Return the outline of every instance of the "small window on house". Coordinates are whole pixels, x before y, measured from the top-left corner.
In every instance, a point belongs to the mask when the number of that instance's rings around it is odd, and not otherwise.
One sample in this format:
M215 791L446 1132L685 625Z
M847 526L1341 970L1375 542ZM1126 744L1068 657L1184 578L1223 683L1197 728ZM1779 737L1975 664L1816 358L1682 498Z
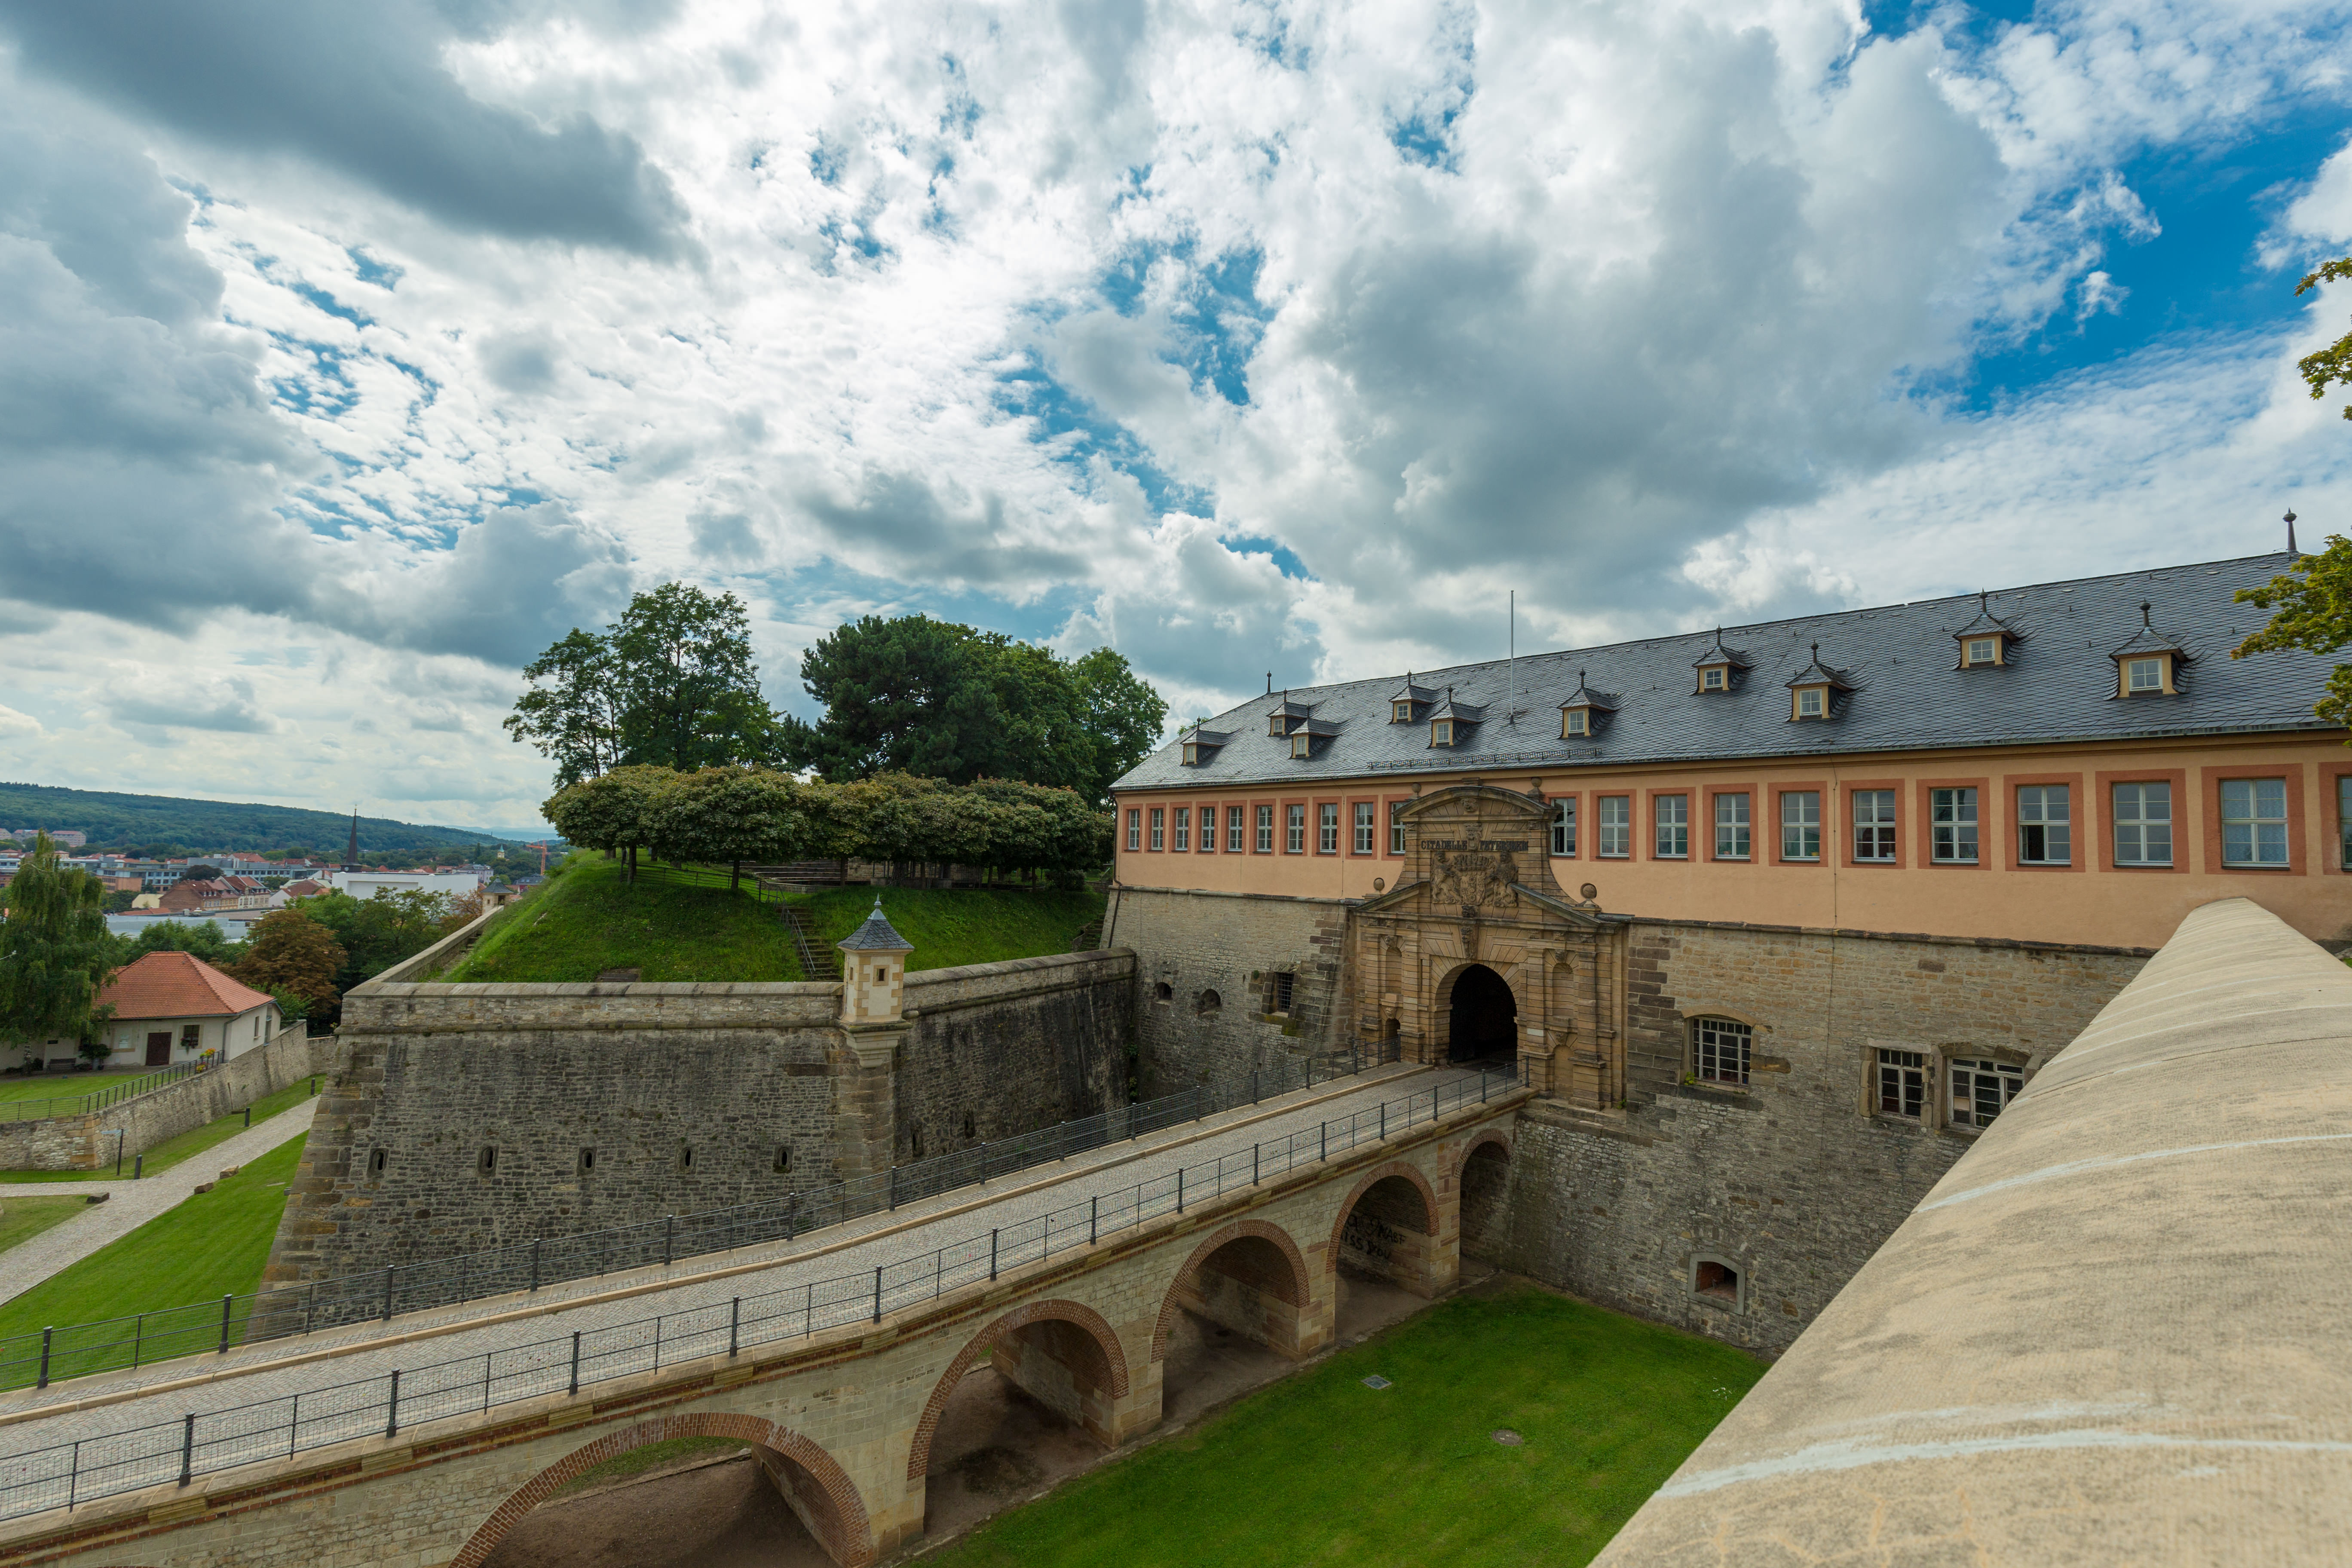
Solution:
M1412 722L1413 716L1412 710L1413 704L1408 700L1399 700L1392 703L1392 722L1399 723Z
M1306 818L1306 808L1304 805L1290 805L1286 810L1286 852L1293 854L1305 853Z
M1240 806L1227 807L1226 825L1226 852L1235 854L1244 853L1245 848L1245 810Z
M498 1152L494 1146L485 1146L480 1149L478 1158L478 1174L487 1177L494 1175L497 1164Z
M1376 804L1372 802L1357 802L1352 806L1352 827L1353 853L1369 857L1375 852L1377 824Z
M1269 805L1261 805L1256 808L1256 849L1258 853L1268 854L1274 853L1275 809Z
M2339 776L2337 804L2340 848L2339 865L2347 869L2352 869L2352 774Z
M1726 686L1726 670L1720 666L1709 666L1701 671L1701 686L1703 690L1713 691L1724 689Z
M1150 850L1160 851L1165 847L1165 808L1151 808L1150 816Z
M1796 693L1796 715L1800 718L1819 718L1824 716L1826 689L1819 687L1800 688Z
M1290 972L1276 972L1271 975L1269 988L1270 1012L1285 1016L1288 1015L1292 1005L1295 985L1295 974Z
M1574 857L1577 853L1577 801L1571 796L1555 802L1550 826L1550 853L1556 857Z
M1979 1129L1989 1125L2022 1088L2023 1068L1990 1059L1955 1059L1951 1065L1950 1121L1955 1127Z
M2233 867L2283 867L2287 864L2289 847L2285 779L2226 779L2221 785L2223 864Z
M1189 852L1191 846L1191 808L1174 808L1172 814L1172 843L1171 847L1174 852Z
M791 1166L791 1149L789 1144L779 1144L775 1149L772 1160L772 1169L776 1173L789 1173Z
M1585 736L1591 734L1590 710L1577 708L1563 710L1563 738Z
M376 1148L371 1152L369 1168L371 1174L381 1175L385 1172L388 1164L388 1151L383 1148Z
M1880 1113L1914 1119L1920 1118L1924 1102L1927 1059L1923 1052L1880 1048L1877 1052L1877 1106Z
M1711 1259L1701 1259L1696 1263L1693 1278L1693 1288L1697 1294L1737 1304L1739 1293L1739 1280L1738 1271L1728 1265Z
M1819 791L1783 791L1780 796L1780 822L1782 838L1781 859L1792 861L1818 861L1821 852L1821 795Z
M1728 1018L1701 1017L1694 1021L1694 1076L1702 1081L1745 1086L1748 1081L1752 1033L1750 1026Z
M2158 657L2126 660L2126 689L2127 694L2162 691L2164 687L2163 671L2164 660Z
M1953 864L1973 864L1979 861L1978 792L1973 787L1931 789L1931 856L1935 862Z
M1970 638L1966 645L1966 661L1969 666L1990 665L1999 662L1999 639L1992 637Z
M1222 1000L1218 992L1213 989L1204 989L1196 999L1195 1009L1197 1015L1205 1016L1222 1011Z
M1895 792L1889 790L1856 790L1852 796L1854 839L1854 859L1864 862L1892 862L1896 857L1895 823Z
M1182 746L1182 764L1189 766L1197 765L1200 760L1200 747L1196 742L1187 742Z
M2164 782L2115 784L2113 791L2115 845L2115 859L2118 866L2168 867L2173 863L2170 784Z
M1655 814L1655 857L1659 858L1687 858L1689 850L1688 797L1681 794L1655 796L1654 807Z
M583 1176L592 1173L595 1167L596 1154L593 1148L583 1148L578 1151L576 1169L578 1174Z
M194 1051L199 1049L201 1045L201 1026L193 1024L184 1026L179 1047L184 1050Z
M1306 759L1310 757L1312 736L1308 733L1303 731L1291 736L1291 755L1293 759Z
M1715 858L1724 860L1746 860L1751 858L1752 833L1750 797L1747 793L1721 794L1714 797L1715 819Z
M1205 854L1214 853L1218 847L1218 807L1212 805L1200 807L1199 819L1199 840L1198 852Z
M2067 785L2020 786L2018 794L2019 857L2021 864L2066 866L2071 860L2070 791Z
M1405 827L1402 816L1403 802L1391 802L1388 808L1389 828L1389 853L1392 856L1402 856L1405 852ZM2352 839L2347 839L2347 843L2352 843Z
M1630 854L1630 797L1622 795L1602 795L1598 798L1598 841L1595 853L1601 858L1628 858Z
M1126 813L1127 826L1126 847L1130 851L1139 850L1140 847L1140 810L1130 808Z
M1450 719L1442 719L1432 721L1431 745L1434 747L1451 747L1454 743L1454 721Z
M1287 731L1286 720L1283 714L1276 712L1269 716L1268 736L1275 738L1283 737Z
M1318 805L1318 852L1323 854L1338 854L1339 847L1339 808L1337 803L1323 803Z
M1154 984L1153 993L1155 1002L1163 1005L1172 1002L1172 986L1168 983L1160 982Z

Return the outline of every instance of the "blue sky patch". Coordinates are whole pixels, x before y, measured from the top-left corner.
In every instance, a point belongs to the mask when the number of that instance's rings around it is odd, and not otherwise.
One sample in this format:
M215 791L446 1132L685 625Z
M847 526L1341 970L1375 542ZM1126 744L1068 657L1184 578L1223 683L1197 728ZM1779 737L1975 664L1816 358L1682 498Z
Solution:
M1237 554L1267 554L1284 576L1303 582L1317 580L1295 552L1270 537L1253 535L1228 535L1220 537L1219 542Z

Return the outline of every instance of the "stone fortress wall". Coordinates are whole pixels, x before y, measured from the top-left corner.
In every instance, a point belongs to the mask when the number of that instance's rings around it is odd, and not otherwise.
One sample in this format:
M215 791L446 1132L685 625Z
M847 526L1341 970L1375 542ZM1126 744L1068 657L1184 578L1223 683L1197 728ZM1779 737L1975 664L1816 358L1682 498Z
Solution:
M446 984L416 980L445 966L450 954L436 949L352 992L344 1007L341 1067L325 1090L265 1277L274 1282L329 1278L499 1245L770 1199L1124 1103L1135 985L1131 953L1104 951L906 974L904 1026L856 1040L842 1026L839 984Z
M94 1110L63 1116L0 1122L0 1171L91 1171L114 1163L119 1151L128 1176L133 1158L173 1138L238 1110L309 1077L333 1069L338 1044L332 1036L309 1037L306 1025L299 1021L260 1045L204 1072L183 1078L159 1089ZM68 1097L106 1087L105 1077L94 1074L58 1079L58 1096Z

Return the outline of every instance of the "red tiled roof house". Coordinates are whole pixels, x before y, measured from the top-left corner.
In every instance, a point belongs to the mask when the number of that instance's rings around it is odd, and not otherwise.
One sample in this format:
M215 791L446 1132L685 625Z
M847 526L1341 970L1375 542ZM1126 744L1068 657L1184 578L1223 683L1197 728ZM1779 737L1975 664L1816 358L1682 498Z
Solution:
M194 1060L209 1050L226 1059L267 1042L282 1026L276 1003L269 995L245 985L190 954L171 951L147 953L118 972L100 994L99 1001L114 1006L114 1016L104 1027L110 1050L101 1065L110 1069L157 1067ZM78 1041L52 1040L40 1045L46 1063L53 1068L78 1058Z

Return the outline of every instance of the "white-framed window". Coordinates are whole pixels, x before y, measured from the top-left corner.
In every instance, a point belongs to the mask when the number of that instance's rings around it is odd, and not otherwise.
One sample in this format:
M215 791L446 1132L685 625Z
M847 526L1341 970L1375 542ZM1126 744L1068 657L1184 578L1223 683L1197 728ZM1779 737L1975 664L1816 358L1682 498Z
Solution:
M1377 824L1376 805L1372 802L1359 802L1354 804L1352 816L1353 839L1353 852L1358 855L1369 856L1374 853Z
M1989 1125L2022 1088L2023 1068L1989 1059L1955 1059L1951 1064L1950 1122L1953 1126L1980 1130Z
M1688 797L1680 794L1654 796L1655 858L1687 858L1689 850Z
M2161 692L2164 685L2163 677L2164 660L2160 658L2146 658L2126 660L2126 689L2127 693Z
M1746 1085L1748 1081L1753 1031L1749 1025L1727 1018L1702 1016L1693 1021L1693 1075L1701 1081Z
M1707 666L1701 670L1701 689L1707 691L1718 691L1727 689L1727 672L1723 666Z
M1337 854L1339 847L1339 805L1336 803L1320 803L1318 806L1318 851L1323 854Z
M1189 852L1191 846L1191 808L1172 808L1172 851L1177 852Z
M1582 708L1563 709L1563 738L1586 736L1591 733L1590 710Z
M1966 662L1969 665L1990 665L1998 662L1998 638L1989 637L1969 639L1966 646Z
M1291 756L1295 759L1305 759L1310 757L1312 736L1303 730L1291 736Z
M1388 806L1389 852L1391 856L1402 856L1405 852L1405 827L1402 815L1404 802L1391 802Z
M1631 797L1624 795L1602 795L1598 798L1598 841L1595 853L1601 858L1628 858L1630 854Z
M1855 790L1852 795L1855 860L1870 862L1893 862L1896 858L1896 792L1890 790Z
M1141 843L1140 812L1139 808L1129 808L1126 813L1127 826L1126 847L1130 851L1139 850Z
M1746 860L1751 858L1751 798L1747 793L1719 794L1715 796L1715 858L1718 859Z
M2071 801L2069 785L2020 785L2017 801L2019 860L2026 865L2066 865L2071 863Z
M1302 805L1292 805L1286 807L1286 852L1295 854L1305 853L1306 822L1306 806Z
M1550 855L1557 857L1574 857L1577 853L1577 802L1572 796L1555 801L1550 825Z
M2337 802L2340 849L2340 866L2347 869L2352 869L2352 773L2338 777Z
M1213 805L1200 808L1199 820L1199 852L1204 854L1214 853L1218 847L1218 808Z
M1165 808L1150 808L1150 848L1154 851L1161 851L1165 846Z
M1431 746L1451 747L1454 743L1454 721L1451 718L1433 721Z
M1256 851L1262 854L1272 854L1275 849L1275 808L1271 805L1262 805L1256 807Z
M2119 866L2170 866L2173 862L2171 792L2169 782L2118 784L2112 788L2116 863Z
M1906 1050L1881 1048L1876 1051L1877 1108L1881 1113L1915 1119L1920 1118L1924 1103L1927 1064L1925 1053Z
M1979 860L1978 791L1972 787L1933 788L1930 793L1931 820L1931 856L1934 861L1953 864L1973 864Z
M1796 693L1796 713L1799 718L1819 718L1824 716L1826 689L1820 687L1799 688Z
M1200 747L1197 742L1187 742L1182 744L1182 764L1189 766L1197 765L1200 760Z
M1240 806L1228 806L1226 820L1226 852L1235 854L1244 853L1245 848L1245 818L1244 808Z
M1782 791L1780 795L1781 857L1784 860L1819 860L1821 853L1821 795L1819 791Z
M1401 700L1392 703L1392 722L1401 723L1411 722L1413 717L1412 701Z
M2225 779L2221 785L2223 862L2225 866L2268 867L2287 865L2289 846L2285 779Z

